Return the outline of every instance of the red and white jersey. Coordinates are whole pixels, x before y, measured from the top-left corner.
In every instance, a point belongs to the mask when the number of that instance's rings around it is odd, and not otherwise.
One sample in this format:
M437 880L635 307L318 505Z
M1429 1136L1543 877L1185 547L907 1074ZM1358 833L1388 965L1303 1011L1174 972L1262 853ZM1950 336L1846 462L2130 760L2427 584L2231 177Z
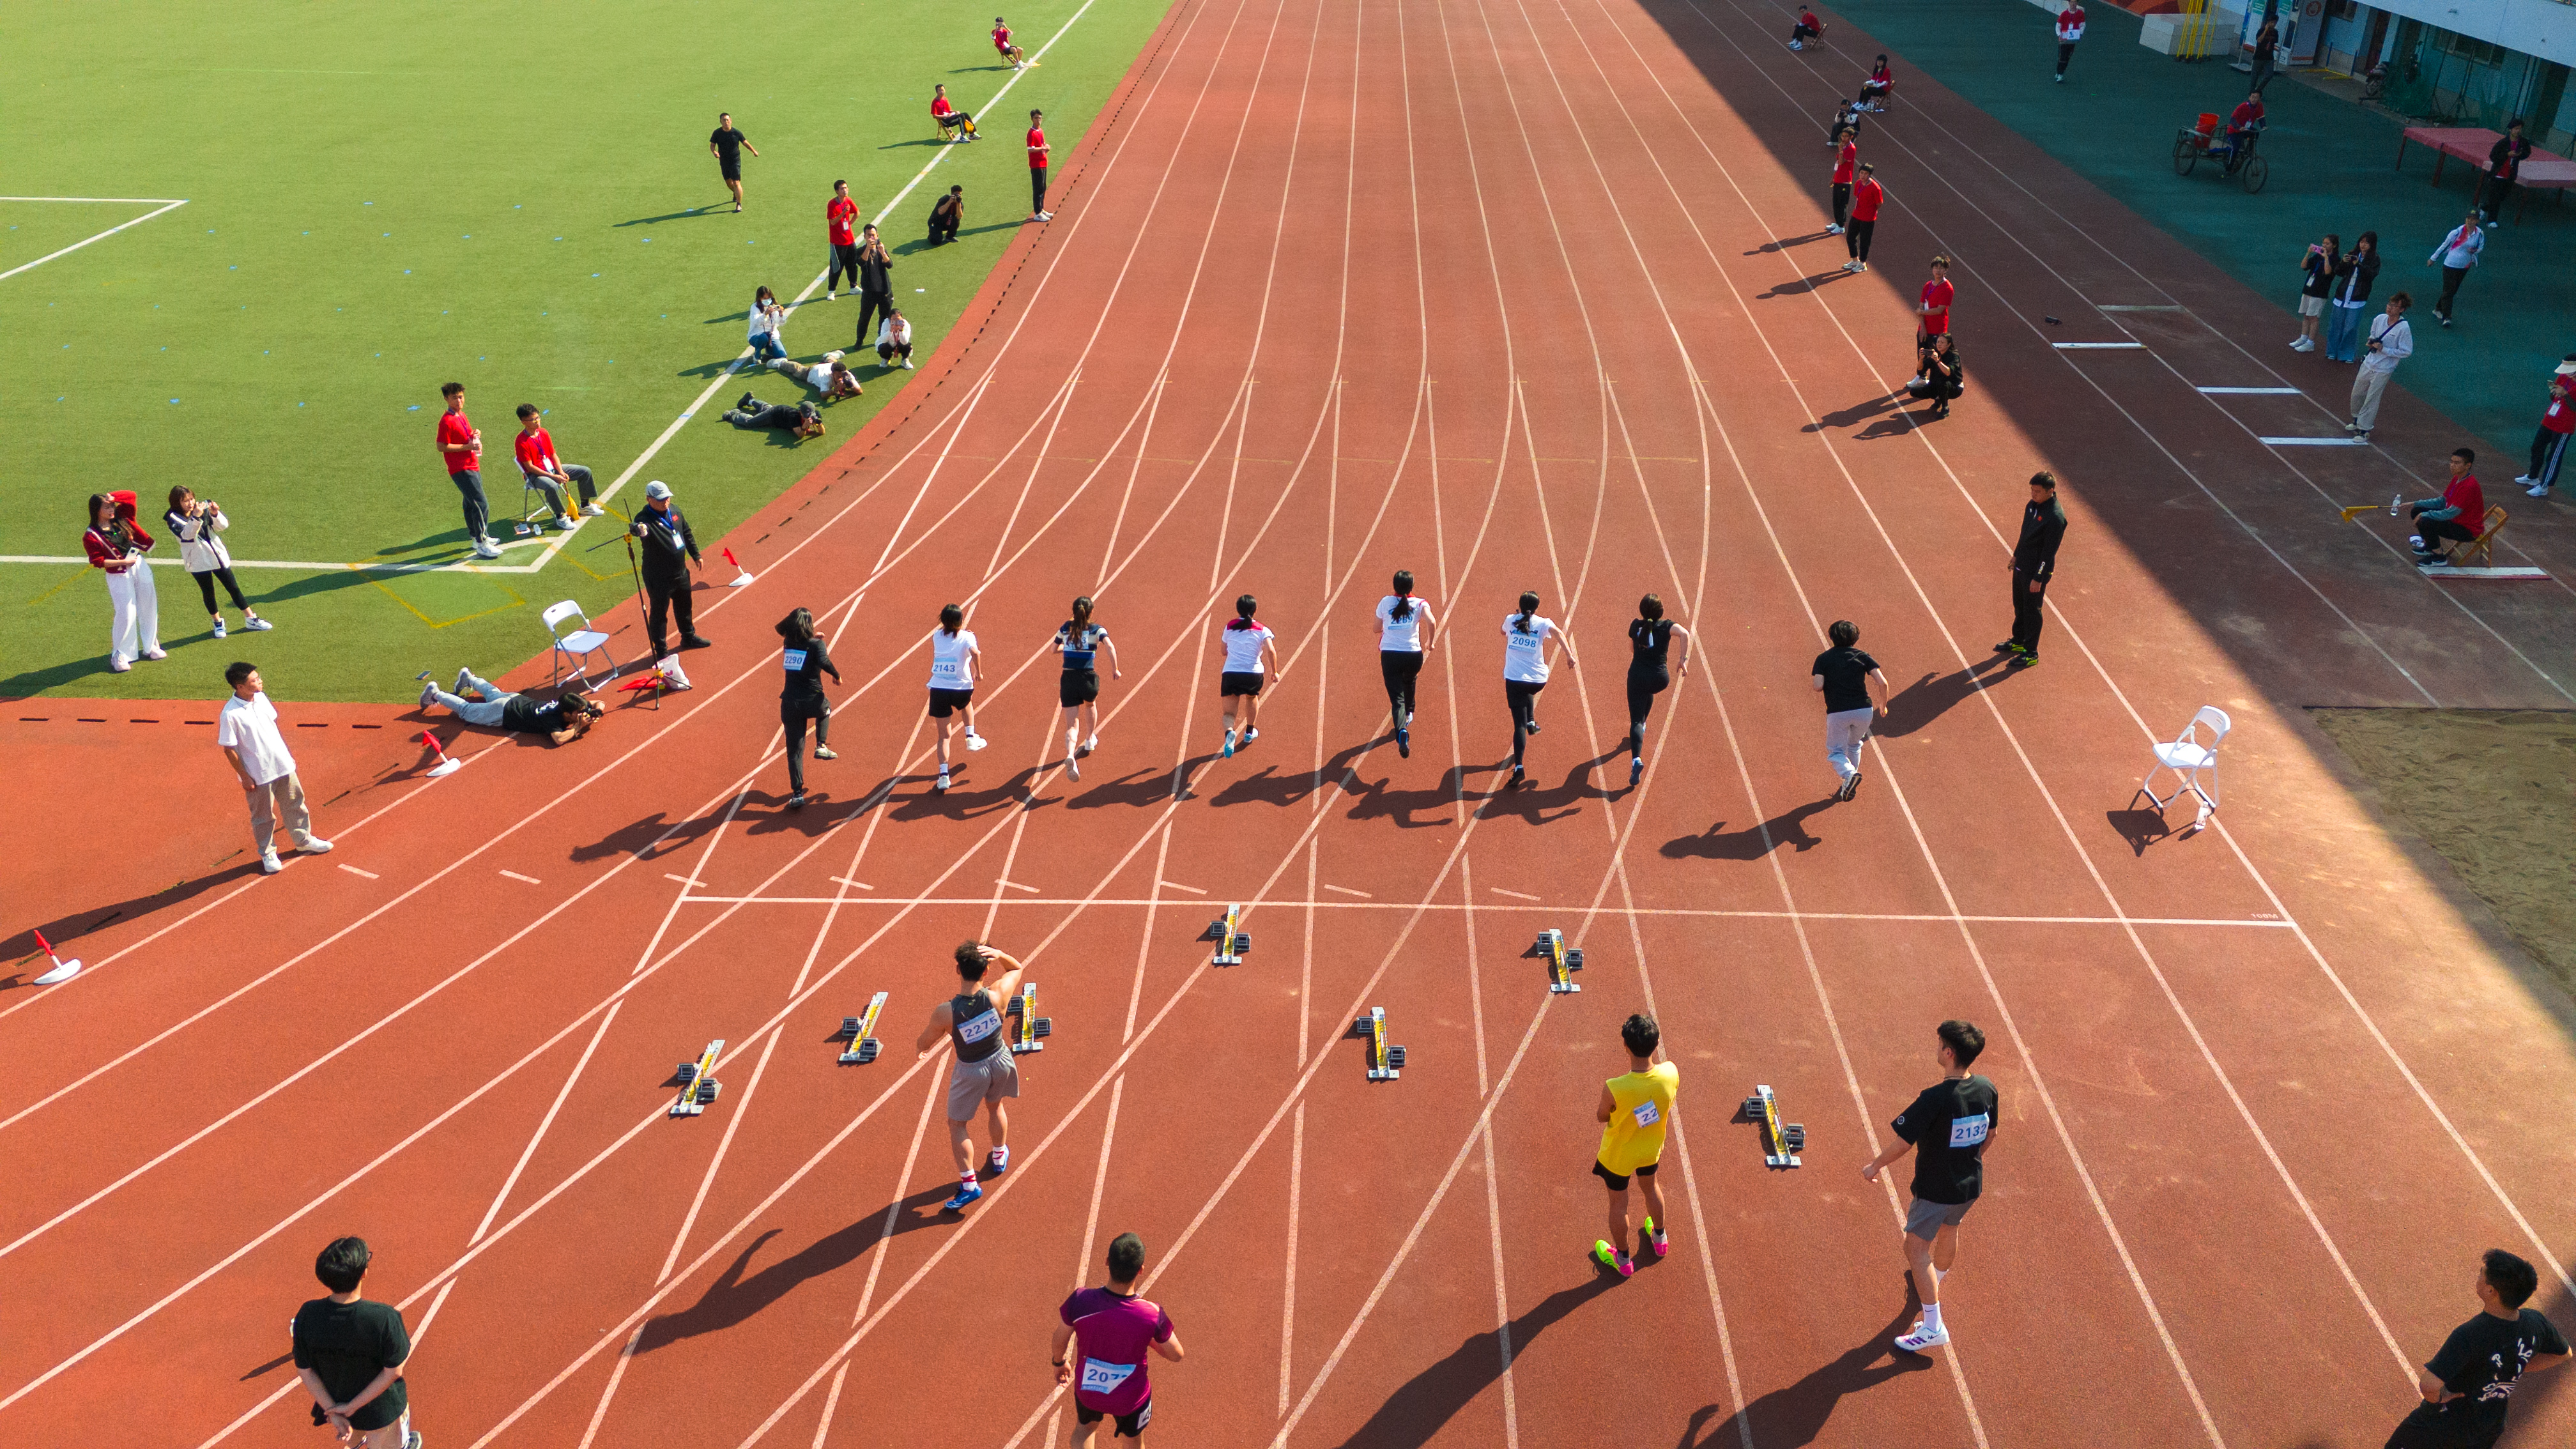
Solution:
M992 41L997 51L1007 52L1011 42L1011 30L1006 26L997 24L992 32Z
M2064 43L2072 43L2082 40L2085 24L2085 14L2080 5L2070 5L2060 12L2056 20L2056 30L2059 40Z

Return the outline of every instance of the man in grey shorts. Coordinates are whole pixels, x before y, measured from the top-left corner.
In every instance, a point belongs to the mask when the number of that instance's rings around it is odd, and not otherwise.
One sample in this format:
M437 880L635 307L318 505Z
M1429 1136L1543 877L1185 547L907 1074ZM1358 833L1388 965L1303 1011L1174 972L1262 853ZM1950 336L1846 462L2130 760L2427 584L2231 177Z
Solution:
M1958 1227L1982 1191L1982 1156L1995 1131L2000 1102L1993 1082L1968 1070L1985 1045L1984 1033L1971 1023L1954 1019L1940 1024L1936 1057L1945 1079L1924 1091L1890 1125L1898 1140L1862 1168L1864 1178L1875 1182L1881 1170L1912 1150L1916 1155L1904 1243L1922 1313L1912 1329L1894 1340L1895 1347L1915 1354L1949 1343L1939 1298L1939 1285L1955 1261Z
M999 1177L1008 1167L1006 1100L1019 1096L1019 1082L1005 1024L1004 1008L1018 986L1023 968L1019 961L992 946L969 940L956 948L955 965L962 982L959 994L935 1007L916 1047L927 1054L945 1037L956 1050L946 1107L950 1139L961 1180L957 1193L942 1205L946 1211L960 1211L982 1197L969 1129L979 1104L986 1111L992 1145L985 1164L985 1175ZM996 983L984 984L988 968L996 962L1006 970Z

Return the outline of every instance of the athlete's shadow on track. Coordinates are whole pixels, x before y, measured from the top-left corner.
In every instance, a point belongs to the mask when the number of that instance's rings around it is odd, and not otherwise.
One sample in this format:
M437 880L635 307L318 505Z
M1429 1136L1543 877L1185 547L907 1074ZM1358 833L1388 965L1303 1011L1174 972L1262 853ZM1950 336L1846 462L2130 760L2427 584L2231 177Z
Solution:
M1330 782L1342 779L1356 759L1376 742L1358 743L1329 758L1319 769L1282 772L1278 766L1267 764L1252 774L1232 780L1212 796L1209 803L1218 807L1251 803L1263 803L1284 807L1303 801Z
M1429 1442L1453 1416L1501 1377L1500 1329L1467 1337L1453 1352L1404 1383L1344 1443L1344 1449L1411 1449ZM1603 1275L1561 1290L1507 1325L1514 1354L1521 1355L1539 1334L1603 1292L1615 1281Z
M1453 825L1452 807L1461 799L1469 766L1457 765L1444 772L1438 784L1428 789L1402 790L1388 788L1388 779L1356 781L1350 791L1354 804L1347 817L1354 820L1388 819L1400 828Z
M1945 675L1928 672L1890 698L1887 718L1873 722L1872 736L1882 738L1902 737L1922 729L1961 701L2009 676L2003 667L2009 656L1996 655Z
M882 1209L862 1213L845 1226L789 1256L745 1276L750 1261L780 1230L766 1231L748 1245L691 1307L647 1321L637 1351L648 1352L695 1336L734 1327L773 1305L804 1282L844 1268L881 1241L878 1233L885 1228L886 1212ZM929 1211L954 1190L944 1183L909 1195L896 1204L889 1239L942 1220Z
M1801 277L1780 283L1769 290L1755 295L1757 300L1768 300L1808 294L1818 290L1827 283L1859 275L1837 266L1827 272Z
M1815 232L1798 236L1781 238L1741 253L1748 257L1779 253L1793 247L1830 240L1834 233L1820 230Z
M1909 1302L1900 1306L1895 1318L1864 1341L1790 1385L1759 1397L1744 1410L1753 1442L1769 1449L1792 1449L1815 1442L1841 1398L1870 1389L1898 1375L1931 1369L1932 1358L1896 1352L1889 1341L1910 1324L1916 1308ZM1692 1413L1679 1449L1712 1449L1739 1439L1722 1404L1710 1404Z
M1828 428L1845 428L1854 426L1902 405L1909 398L1906 393L1899 391L1877 397L1838 411L1824 414L1815 422L1803 426L1800 431L1810 433L1821 432Z
M1624 746L1570 766L1563 781L1555 787L1528 785L1515 790L1508 785L1508 757L1489 768L1498 775L1496 786L1482 797L1485 802L1477 809L1477 819L1519 817L1536 826L1580 814L1580 800L1607 800L1613 792L1593 782L1594 773L1625 754Z
M1830 807L1833 802L1829 799L1805 803L1758 825L1733 832L1724 830L1725 821L1717 822L1702 835L1678 837L1663 844L1660 852L1668 858L1692 858L1755 861L1783 845L1802 852L1823 842L1805 830L1806 819Z
M969 789L954 780L948 792L933 792L929 787L935 776L915 776L921 788L917 794L895 797L893 817L897 822L931 818L970 820L1000 810L1016 808L1032 803L1030 786L1037 772L1034 766L1022 769L989 789Z
M569 853L570 861L583 862L642 851L669 829L674 833L658 847L665 853L686 845L713 827L718 817L713 815L674 824L658 812L609 833L597 842L575 845Z

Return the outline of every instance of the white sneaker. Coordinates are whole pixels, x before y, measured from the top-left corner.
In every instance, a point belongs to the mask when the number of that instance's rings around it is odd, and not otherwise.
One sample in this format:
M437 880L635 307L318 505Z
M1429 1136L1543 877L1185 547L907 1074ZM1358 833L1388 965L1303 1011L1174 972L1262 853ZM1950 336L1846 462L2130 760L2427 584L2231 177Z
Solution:
M1859 271L1861 266L1857 259L1846 260L1842 269L1848 272L1855 273Z
M472 548L476 556L486 559L496 559L502 556L500 548L488 539L477 539Z
M1052 222L1052 211L1039 212L1039 220L1042 222Z
M1840 224L1830 224L1827 229L1827 234L1832 235L1840 235L1844 234L1845 230L1844 226Z
M112 672L122 673L131 671L131 662L120 656L112 656L110 667Z
M212 637L218 640L226 639L228 633L226 622L220 614L212 617ZM2528 480L2518 479L2517 482L2527 482Z
M557 520L557 526L560 531L567 533L574 531L577 525L573 517L562 517Z
M451 692L459 696L465 696L469 691L472 677L469 668L461 668L456 677L455 686Z
M901 364L904 369L909 370L914 370L914 364L910 357L906 356L902 360Z
M271 622L261 617L254 616L246 618L242 627L247 631L258 632L268 631L274 627Z
M1946 1346L1950 1341L1945 1327L1927 1330L1919 1321L1911 1330L1893 1340L1894 1346L1907 1352L1920 1354L1932 1348Z
M1068 755L1066 762L1066 772L1069 779L1079 782L1081 773L1078 761L1075 757Z
M435 703L437 692L434 683L425 683L420 698L420 707L425 710Z
M604 509L600 504L594 501L583 505L581 512L584 516L596 517L604 515Z
M1096 752L1098 745L1098 737L1095 733L1084 742L1081 747L1082 752L1086 754Z
M968 733L965 738L966 748L971 751L979 751L985 749L990 741L978 734Z
M272 875L282 871L283 866L277 853L273 849L263 853L260 859L260 869L262 873Z
M2527 496L2534 498L2546 498L2552 491L2550 485L2535 483L2525 489Z
M2512 481L2518 485L2529 486L2538 481L2531 475L2525 474L2516 476Z
M310 854L327 854L334 848L332 841L317 837L309 837L297 844L298 852Z
M140 657L148 661L159 661L167 658L166 651L156 646L146 649Z

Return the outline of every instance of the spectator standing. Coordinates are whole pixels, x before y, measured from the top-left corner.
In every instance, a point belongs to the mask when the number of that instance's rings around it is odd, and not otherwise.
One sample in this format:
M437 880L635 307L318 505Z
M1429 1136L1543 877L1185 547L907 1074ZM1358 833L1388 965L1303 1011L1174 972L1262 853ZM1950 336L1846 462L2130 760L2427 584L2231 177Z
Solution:
M2452 325L2456 294L2471 269L2479 263L2484 245L2484 236L2480 213L2473 209L2460 226L2451 231L2428 258L2428 266L2437 264L2442 268L2443 286L2434 308L2441 326L2447 328Z
M2411 295L2402 291L2391 295L2383 316L2372 321L2365 355L2360 364L2350 398L2353 417L2346 429L2365 440L2373 429L2386 385L2398 366L2413 350L2411 326L2404 318L2411 305Z
M1823 25L1813 12L1812 7L1802 3L1787 46L1794 51L1803 50L1806 41L1820 38Z
M1653 1060L1660 1048L1660 1027L1653 1016L1635 1012L1622 1024L1621 1037L1629 1059L1629 1071L1606 1080L1595 1114L1603 1128L1592 1173L1607 1186L1609 1239L1595 1241L1592 1260L1626 1278L1634 1274L1627 1198L1632 1178L1640 1189L1646 1210L1641 1247L1660 1259L1669 1251L1667 1210L1656 1177L1678 1091L1678 1064Z
M2337 261L2336 279L2330 294L2331 309L2326 336L2326 354L2331 361L2351 363L2358 359L2358 346L2373 283L2381 266L2376 231L2362 231L2352 250Z
M2517 116L2510 121L2506 132L2491 149L2486 183L2481 208L2487 228L2492 228L2518 177L2520 165L2530 156L2532 147L2525 135L2525 122Z
M2405 510L2417 531L2409 540L2419 566L2447 562L2446 543L2473 541L2482 529L2486 509L2481 482L2473 475L2474 450L2464 447L2454 450L2448 461L2450 476L2442 495L2409 503Z
M2030 478L2028 499L2010 564L2013 621L2011 637L1995 646L1995 651L2013 656L2008 662L2024 666L2038 663L2037 645L2042 631L2044 598L2068 522L2057 496L2058 481L2052 472L2041 471Z
M604 510L597 502L593 474L587 466L562 464L556 455L552 438L542 424L542 412L533 404L522 404L515 411L522 427L514 442L514 455L526 481L546 496L561 531L572 532L576 515L564 491L567 485L578 490L581 516L600 516Z
M1951 332L1950 310L1955 297L1955 287L1948 279L1950 260L1946 255L1935 254L1929 262L1929 278L1920 290L1917 303L1918 329L1916 344L1918 355L1917 378L1928 375L1933 340Z
M861 308L852 350L863 349L873 345L876 339L872 324L893 310L893 295L890 275L891 259L874 224L868 224L862 233L857 253L858 259Z
M826 302L834 301L834 292L846 274L849 288L855 291L859 286L859 270L855 229L859 212L858 204L849 196L847 180L841 179L833 182L833 197L827 204L827 234L831 260L827 274Z
M1874 165L1862 161L1857 168L1858 180L1854 190L1850 220L1845 235L1849 256L1844 269L1849 272L1868 272L1868 256L1875 227L1884 198L1883 186L1874 180Z
M218 640L227 637L226 623L215 596L215 585L220 581L236 608L242 611L246 631L266 631L274 627L250 608L233 574L229 553L220 535L230 524L218 501L200 500L184 485L172 486L164 524L179 541L183 564L196 582L212 622L212 636Z
M1833 799L1842 803L1854 797L1863 777L1858 763L1874 718L1886 717L1889 683L1874 658L1857 648L1859 630L1850 620L1837 620L1827 630L1831 647L1818 655L1811 667L1811 688L1823 694L1829 763L1841 780Z
M2268 8L2252 45L2252 75L2249 88L2258 96L2274 76L2275 58L2279 43L2279 28L2273 12Z
M681 648L707 648L711 642L695 633L689 567L704 567L697 542L668 485L657 479L646 485L647 503L630 525L630 532L642 541L641 577L650 599L647 630L654 659L666 658L666 616L676 612Z
M808 609L800 606L775 626L783 641L782 658L785 676L780 705L791 788L788 809L801 808L806 803L803 762L805 737L810 722L815 738L815 758L820 762L837 758L828 745L829 708L819 677L829 672L836 686L843 682Z
M2339 237L2327 233L2320 241L2310 245L2301 261L2303 281L2298 306L2302 330L2289 346L2295 351L2310 352L2316 350L2318 332L2341 258Z
M2550 495L2560 470L2572 431L2576 433L2576 400L2571 400L2571 390L2576 388L2576 354L2569 354L2558 366L2549 381L2549 401L2532 444L2529 472L2516 478L2530 497L2543 498Z
M898 309L889 304L877 338L876 348L881 364L887 366L899 365L906 370L912 370L913 335L911 326Z
M1881 1170L1912 1150L1915 1158L1904 1244L1922 1312L1914 1328L1894 1340L1895 1347L1915 1354L1949 1343L1939 1298L1939 1283L1955 1263L1958 1227L1982 1192L1982 1160L1999 1123L1999 1096L1991 1080L1968 1071L1986 1044L1983 1032L1970 1022L1952 1019L1939 1025L1937 1058L1944 1080L1924 1090L1890 1125L1896 1140L1861 1170L1865 1180L1875 1181Z
M2085 31L2085 12L2076 0L2069 0L2055 20L2057 51L2054 79L2056 83L2063 83L2068 65Z
M468 538L477 556L488 559L501 557L500 547L489 535L489 510L479 471L482 448L479 432L465 415L465 388L461 382L449 382L440 389L446 406L437 426L436 445L443 457L451 482L458 490Z
M756 159L760 154L735 125L729 113L720 113L719 124L709 139L710 152L719 160L721 176L729 188L735 202L734 211L739 214L744 208L744 191L741 179L741 153L747 151Z
M89 494L87 508L89 524L82 541L91 566L103 570L111 602L111 672L128 672L134 659L160 660L166 658L157 636L157 594L146 554L156 544L136 522L136 495L131 491Z
M1114 1237L1107 1254L1108 1287L1079 1289L1060 1306L1060 1323L1052 1337L1051 1356L1058 1384L1073 1387L1077 1421L1072 1442L1074 1449L1091 1449L1099 1421L1111 1418L1113 1443L1138 1444L1153 1415L1153 1395L1147 1370L1147 1350L1173 1364L1183 1361L1184 1352L1167 1311L1135 1292L1146 1252L1140 1238L1131 1232ZM1069 1350L1079 1349L1078 1367Z
M1028 221L1051 222L1051 214L1045 207L1051 161L1051 148L1044 134L1042 111L1033 108L1029 114L1030 124L1025 140L1029 160L1032 202L1032 211Z
M964 205L962 185L952 185L948 193L936 201L928 220L928 245L936 246L955 241L962 226Z
M2492 1446L2501 1438L2513 1393L2524 1374L2560 1367L2571 1357L2569 1343L2545 1314L2525 1306L2538 1289L2538 1271L2526 1260L2498 1248L2485 1252L2473 1287L2481 1311L2454 1331L2418 1374L2421 1402L2405 1417L2387 1442L2387 1449L2451 1449L2455 1446Z
M229 665L224 676L233 692L218 714L218 743L245 792L262 873L275 874L282 870L273 835L281 818L298 851L308 854L329 853L333 843L314 835L304 790L300 784L295 761L279 727L277 711L264 693L264 682L255 666L244 661Z
M329 1244L317 1257L314 1269L328 1296L303 1303L292 1320L292 1361L314 1402L313 1423L332 1428L347 1449L419 1449L422 1437L411 1430L404 1366L412 1345L398 1309L360 1296L372 1252L362 1239L347 1236Z
M763 285L756 288L755 298L748 311L747 341L756 363L765 363L786 357L788 353L783 344L783 326L787 316L786 309L777 301L771 288Z
M1831 235L1846 234L1846 221L1852 194L1857 155L1856 131L1847 125L1841 129L1836 138L1836 158L1831 179L1831 197L1833 220L1827 231Z

